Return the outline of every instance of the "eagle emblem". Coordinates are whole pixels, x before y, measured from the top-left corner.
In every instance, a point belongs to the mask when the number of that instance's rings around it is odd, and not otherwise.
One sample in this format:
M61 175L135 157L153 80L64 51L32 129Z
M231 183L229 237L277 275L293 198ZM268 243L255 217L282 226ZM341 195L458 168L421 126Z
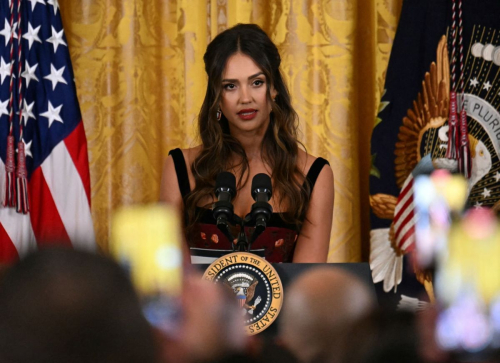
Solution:
M401 190L399 199L406 203L398 204L398 196L379 193L370 196L370 205L374 214L381 219L391 220L391 227L373 229L370 233L370 264L374 283L383 282L383 287L386 292L396 288L402 281L403 256L414 249L415 241L411 233L409 220L413 219L412 201L404 193L411 188L411 179L420 174L428 174L435 169L445 169L453 173L458 171L458 164L456 160L446 159L448 140L448 119L450 103L450 68L446 35L438 43L436 62L431 63L429 72L425 74L421 90L403 118L398 134L394 152L395 156L394 173L397 185ZM496 201L491 191L500 178L500 173L494 178L493 174L498 168L498 156L500 147L492 141L496 131L492 122L487 123L487 109L491 114L497 111L484 99L479 96L479 88L471 79L470 84L464 94L464 99L459 99L458 103L464 105L468 115L470 152L472 165L471 174L467 182L468 206L493 206ZM430 280L431 276L415 268L416 278L424 284Z
M239 305L243 310L243 314L253 314L255 309L262 299L260 296L257 296L252 304L255 294L257 285L259 281L252 275L248 273L244 272L239 272L229 275L222 283L235 294L237 301Z

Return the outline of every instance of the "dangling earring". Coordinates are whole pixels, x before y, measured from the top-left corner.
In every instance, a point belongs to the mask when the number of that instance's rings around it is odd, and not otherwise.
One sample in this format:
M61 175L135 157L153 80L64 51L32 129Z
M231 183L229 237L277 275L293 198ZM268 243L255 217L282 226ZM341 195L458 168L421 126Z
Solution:
M222 113L220 107L219 108L216 113L216 117L219 122L221 119Z

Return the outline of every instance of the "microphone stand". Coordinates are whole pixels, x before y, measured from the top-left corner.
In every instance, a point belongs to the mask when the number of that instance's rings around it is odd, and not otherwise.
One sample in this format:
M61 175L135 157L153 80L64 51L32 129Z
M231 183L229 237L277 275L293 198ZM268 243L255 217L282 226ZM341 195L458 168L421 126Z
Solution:
M255 202L252 206L251 211L244 219L234 214L233 204L230 202L236 193L236 183L234 175L228 172L222 172L217 175L215 193L216 197L219 199L213 206L213 215L216 220L216 224L218 228L229 240L232 246L233 251L246 252L250 252L252 243L263 233L272 214L272 207L268 202L272 195L272 182L270 177L266 174L262 173L255 175L252 181L252 196ZM250 237L250 243L245 233L245 224L255 220L255 228ZM233 225L239 225L240 229L236 243L234 243L234 238L230 231L229 224Z
M235 225L239 225L240 227L240 232L239 232L236 244L232 243L233 249L233 251L244 252L249 252L248 240L245 231L244 226L245 228L245 220L236 215L234 215L233 219L235 223ZM232 241L235 239L231 240Z
M250 252L252 245L256 240L264 231L266 227L265 225L256 225L254 230L249 240L246 234L244 229L246 224L252 221L252 215L248 214L244 220L236 216L239 221L236 223L239 224L241 228L238 237L236 245L236 250L243 252Z
M228 241L233 241L234 237L232 235L229 228L229 224L234 217L233 211L233 207L231 202L225 201L217 201L214 205L214 216L216 219L216 225L219 230L230 240Z
M233 214L231 220L224 218L217 218L217 226L220 231L226 236L231 243L233 251L244 252L250 252L252 245L259 236L265 231L266 225L264 224L256 224L255 228L249 240L245 232L245 225L252 221L252 213L250 213L243 219L238 216ZM236 244L233 242L235 238L231 233L229 227L229 223L240 226L240 231L239 231Z
M256 234L256 229L251 237L251 242L249 242L248 238L245 232L245 225L251 221L251 214L248 214L245 219L243 219L236 215L233 215L230 222L226 219L217 219L217 226L220 231L226 236L231 243L233 251L244 252L250 252L251 245L263 230ZM240 226L240 231L239 231L236 243L237 244L233 243L234 237L231 233L229 229L229 223Z
M237 242L235 247L236 251L243 252L249 252L250 250L250 248L247 237L244 230L244 226L242 224L241 228L240 233L239 233Z

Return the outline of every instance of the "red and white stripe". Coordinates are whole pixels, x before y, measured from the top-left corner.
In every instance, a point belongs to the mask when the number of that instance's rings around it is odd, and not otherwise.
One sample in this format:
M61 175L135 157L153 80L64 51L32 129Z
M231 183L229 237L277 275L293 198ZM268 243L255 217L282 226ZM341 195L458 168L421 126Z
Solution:
M413 183L413 176L410 174L403 185L396 205L393 219L394 225L395 241L397 246L405 253L410 252L415 248L415 230L416 218L414 200Z
M7 262L24 255L38 246L53 244L65 244L81 249L96 250L96 245L93 225L90 208L90 182L88 166L86 140L82 122L63 142L57 145L46 160L33 173L29 181L29 192L31 200L31 209L28 215L19 214L12 208L0 208L0 262ZM0 179L0 187L5 182L3 173ZM4 164L0 159L0 168Z

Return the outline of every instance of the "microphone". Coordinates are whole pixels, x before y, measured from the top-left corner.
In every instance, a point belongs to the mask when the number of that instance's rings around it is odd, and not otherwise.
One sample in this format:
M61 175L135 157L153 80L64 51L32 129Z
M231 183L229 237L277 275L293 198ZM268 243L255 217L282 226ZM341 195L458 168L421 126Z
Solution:
M231 172L222 172L217 175L215 187L215 195L218 200L213 204L213 216L217 223L217 227L227 236L229 236L229 231L228 220L230 221L234 216L233 207L231 201L236 194L236 178ZM228 240L232 241L232 237Z
M261 232L266 228L267 222L270 218L273 211L272 206L268 202L272 196L272 185L271 178L267 174L261 173L253 177L251 189L252 196L255 202L252 206L251 213L252 217L255 221L256 229L252 238L254 241Z

